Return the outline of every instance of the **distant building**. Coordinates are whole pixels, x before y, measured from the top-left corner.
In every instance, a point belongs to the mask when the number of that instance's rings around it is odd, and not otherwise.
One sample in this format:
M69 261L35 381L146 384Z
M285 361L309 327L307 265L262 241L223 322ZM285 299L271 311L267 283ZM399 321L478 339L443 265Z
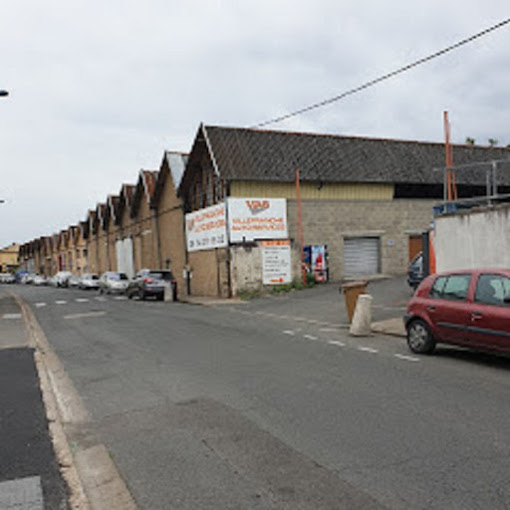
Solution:
M18 261L19 245L13 242L12 244L0 250L0 272L14 272L18 267Z

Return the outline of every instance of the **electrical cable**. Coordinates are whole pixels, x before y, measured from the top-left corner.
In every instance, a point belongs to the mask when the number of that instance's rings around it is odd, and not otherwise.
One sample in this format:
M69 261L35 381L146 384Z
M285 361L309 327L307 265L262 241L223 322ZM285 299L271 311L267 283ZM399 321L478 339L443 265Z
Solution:
M510 17L486 29L445 48L402 67L340 94L330 98L313 104L295 111L263 122L250 127L250 129L254 129L277 123L327 105L333 103L370 87L374 85L434 59L475 40L502 27L510 22Z

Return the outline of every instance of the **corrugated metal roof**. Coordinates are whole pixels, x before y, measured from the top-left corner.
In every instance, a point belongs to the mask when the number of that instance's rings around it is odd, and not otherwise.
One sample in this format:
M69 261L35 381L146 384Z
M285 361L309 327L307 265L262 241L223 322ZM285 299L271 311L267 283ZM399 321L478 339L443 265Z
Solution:
M188 159L188 155L180 153L167 151L165 154L166 159L172 175L172 178L175 189L178 189L180 185Z

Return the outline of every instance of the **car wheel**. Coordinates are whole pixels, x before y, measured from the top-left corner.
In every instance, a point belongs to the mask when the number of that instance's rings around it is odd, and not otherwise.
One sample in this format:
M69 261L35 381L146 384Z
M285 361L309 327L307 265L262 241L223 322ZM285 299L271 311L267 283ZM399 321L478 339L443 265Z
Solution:
M429 327L426 322L420 319L413 319L407 326L407 342L411 351L418 354L428 354L432 353L436 345L436 341L433 337Z

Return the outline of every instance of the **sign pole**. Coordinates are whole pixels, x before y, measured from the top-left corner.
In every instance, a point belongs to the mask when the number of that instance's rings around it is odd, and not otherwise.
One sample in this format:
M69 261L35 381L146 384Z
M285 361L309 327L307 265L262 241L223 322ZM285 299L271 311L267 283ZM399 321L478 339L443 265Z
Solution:
M304 243L302 221L302 212L300 190L300 183L299 168L296 171L296 197L298 213L298 219L297 223L298 231L298 235L300 246L300 257L301 265L302 281L303 285L306 285L306 274L304 256Z

